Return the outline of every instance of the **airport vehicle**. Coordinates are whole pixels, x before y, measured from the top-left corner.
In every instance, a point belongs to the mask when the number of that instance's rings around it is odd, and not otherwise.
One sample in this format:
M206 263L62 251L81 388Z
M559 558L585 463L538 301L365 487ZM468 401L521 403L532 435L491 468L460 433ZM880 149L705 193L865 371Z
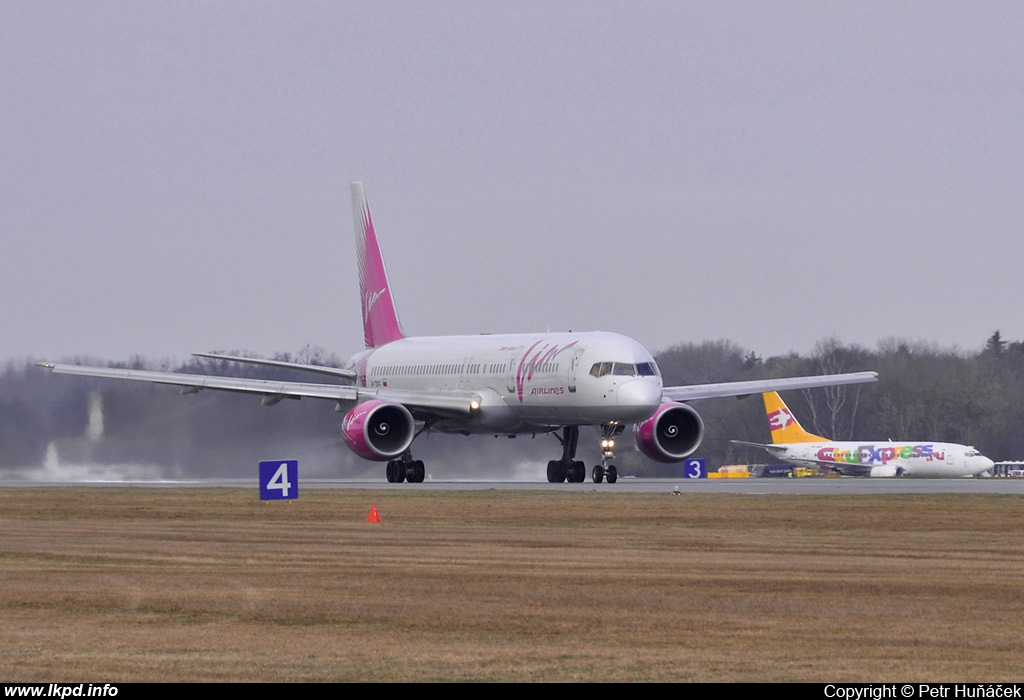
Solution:
M794 467L790 464L774 464L772 465L752 465L749 472L751 477L758 478L788 478L794 476Z
M994 463L973 447L956 444L923 441L915 442L835 442L805 431L776 391L763 393L765 408L773 444L764 444L734 440L731 442L764 448L774 457L799 467L814 467L820 470L850 476L885 477L957 477L978 475L991 469Z
M41 363L52 372L180 385L184 394L210 389L257 394L268 407L284 399L315 398L334 402L344 417L341 428L346 445L362 458L385 462L388 482L422 482L426 471L423 461L413 459L411 445L422 432L501 435L552 433L561 443L561 456L547 463L547 479L551 482L584 482L586 465L576 458L580 427L595 426L600 434L601 462L591 472L594 483L617 481L613 441L631 424L637 445L649 458L664 462L678 462L695 452L705 431L701 416L685 401L759 393L770 390L813 387L874 381L878 375L870 372L664 388L655 359L638 341L616 333L600 332L408 337L402 329L362 183L351 183L365 349L340 368L201 353L205 357L296 369L333 377L334 383L306 383Z
M1024 462L1016 461L1001 461L995 463L991 471L991 475L995 477L1008 477L1019 478L1024 477Z

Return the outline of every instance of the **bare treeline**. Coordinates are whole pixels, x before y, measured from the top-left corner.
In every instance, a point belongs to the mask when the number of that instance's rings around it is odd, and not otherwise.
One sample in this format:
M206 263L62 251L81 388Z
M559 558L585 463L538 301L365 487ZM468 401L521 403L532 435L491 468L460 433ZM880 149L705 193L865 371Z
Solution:
M306 475L328 477L377 475L379 465L359 460L344 447L340 435L341 416L330 402L311 400L284 401L274 407L263 407L257 397L210 391L182 397L174 387L52 374L27 362L8 362L0 378L0 470L10 477L64 464L141 464L163 477L250 476L261 459L300 458ZM879 372L878 383L788 392L784 398L807 430L838 440L933 440L972 444L994 460L1024 459L1024 433L1016 428L1024 419L1024 341L1006 342L997 331L975 352L941 348L927 342L889 339L872 350L830 339L819 342L811 354L763 358L727 340L678 344L656 355L666 386L812 374L872 370ZM553 436L521 436L517 439L426 435L415 442L416 452L440 478L509 472L543 479L542 465L560 452ZM768 429L759 395L740 399L712 399L693 403L704 419L707 433L697 456L706 458L710 468L733 463L762 463L769 459L765 451L731 444L731 439L768 442ZM126 363L106 363L71 357L67 362L309 381L308 374L196 358L176 367L135 358ZM681 467L650 463L632 447L631 435L620 438L617 459L623 474L677 476ZM283 354L272 359L339 366L337 357L308 346L294 356ZM581 459L597 461L597 432L583 431L580 445Z

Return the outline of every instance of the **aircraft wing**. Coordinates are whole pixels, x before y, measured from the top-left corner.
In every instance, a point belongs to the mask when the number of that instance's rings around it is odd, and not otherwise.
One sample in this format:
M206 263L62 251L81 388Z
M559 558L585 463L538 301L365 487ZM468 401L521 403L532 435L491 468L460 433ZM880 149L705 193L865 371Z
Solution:
M211 353L194 353L192 356L225 361L261 365L324 374L341 378L350 382L354 381L357 375L354 370L284 361L272 360Z
M837 472L845 476L870 476L870 472L873 465L862 465L815 459L803 455L799 460L799 464L815 464L821 471L830 472ZM766 450L774 457L783 461L789 461L787 451L791 445L781 444L768 444L737 440L729 440L733 443L746 446L762 448Z
M858 477L870 477L873 466L880 466L878 465L867 465L853 464L809 458L800 458L800 464L805 465L814 464L821 472L834 472L843 476ZM783 461L788 461L784 453L776 450L772 450L772 446L765 445L764 447L775 457Z
M683 402L700 399L757 394L766 392L870 382L877 381L877 373L872 371L852 373L789 378L756 380L750 381L668 387L663 388L663 397L668 400Z
M292 382L157 371L95 367L65 364L38 363L55 373L138 381L181 386L183 394L196 393L205 389L228 391L261 395L265 405L272 405L284 399L300 399L306 397L353 403L375 398L388 400L403 404L414 416L422 419L434 416L465 416L473 412L473 402L479 402L481 396L468 392L435 393L411 390L393 390L385 388L370 388L345 385Z
M872 467L863 465L841 464L816 460L815 462L822 471L829 472L836 472L843 476L856 477L870 477Z

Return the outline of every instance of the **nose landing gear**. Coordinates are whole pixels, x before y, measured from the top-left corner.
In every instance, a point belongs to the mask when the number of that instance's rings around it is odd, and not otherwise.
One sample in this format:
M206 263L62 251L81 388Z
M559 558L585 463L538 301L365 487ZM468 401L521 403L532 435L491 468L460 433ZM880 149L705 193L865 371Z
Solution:
M614 448L615 442L614 438L623 432L624 426L616 423L601 426L601 443L602 456L601 464L595 465L592 471L592 479L595 484L605 480L612 485L617 482L617 466L608 464L610 460L614 458Z
M617 467L614 465L607 466L603 463L593 467L592 474L592 479L594 483L601 483L605 478L610 485L617 482Z

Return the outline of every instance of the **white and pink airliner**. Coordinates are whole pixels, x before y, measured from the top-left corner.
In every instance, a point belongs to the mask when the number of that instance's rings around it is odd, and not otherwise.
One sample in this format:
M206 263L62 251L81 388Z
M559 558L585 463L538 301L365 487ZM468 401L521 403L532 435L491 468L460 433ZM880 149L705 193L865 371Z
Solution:
M365 346L343 369L204 353L200 356L296 369L333 377L333 383L304 383L41 363L53 372L180 385L184 394L213 389L262 395L264 405L273 405L286 398L313 398L331 401L344 416L341 429L347 446L362 458L385 462L388 482L423 482L425 471L423 462L412 457L412 441L423 432L499 435L553 433L561 444L561 455L547 464L549 482L583 482L587 466L576 458L580 427L594 426L599 434L602 458L591 470L592 481L614 483L618 476L613 460L615 439L631 424L639 450L657 462L680 462L697 450L705 433L701 417L686 401L699 399L873 381L878 375L868 372L729 383L665 387L653 355L636 340L611 332L578 332L430 337L408 337L402 330L362 183L351 183Z

